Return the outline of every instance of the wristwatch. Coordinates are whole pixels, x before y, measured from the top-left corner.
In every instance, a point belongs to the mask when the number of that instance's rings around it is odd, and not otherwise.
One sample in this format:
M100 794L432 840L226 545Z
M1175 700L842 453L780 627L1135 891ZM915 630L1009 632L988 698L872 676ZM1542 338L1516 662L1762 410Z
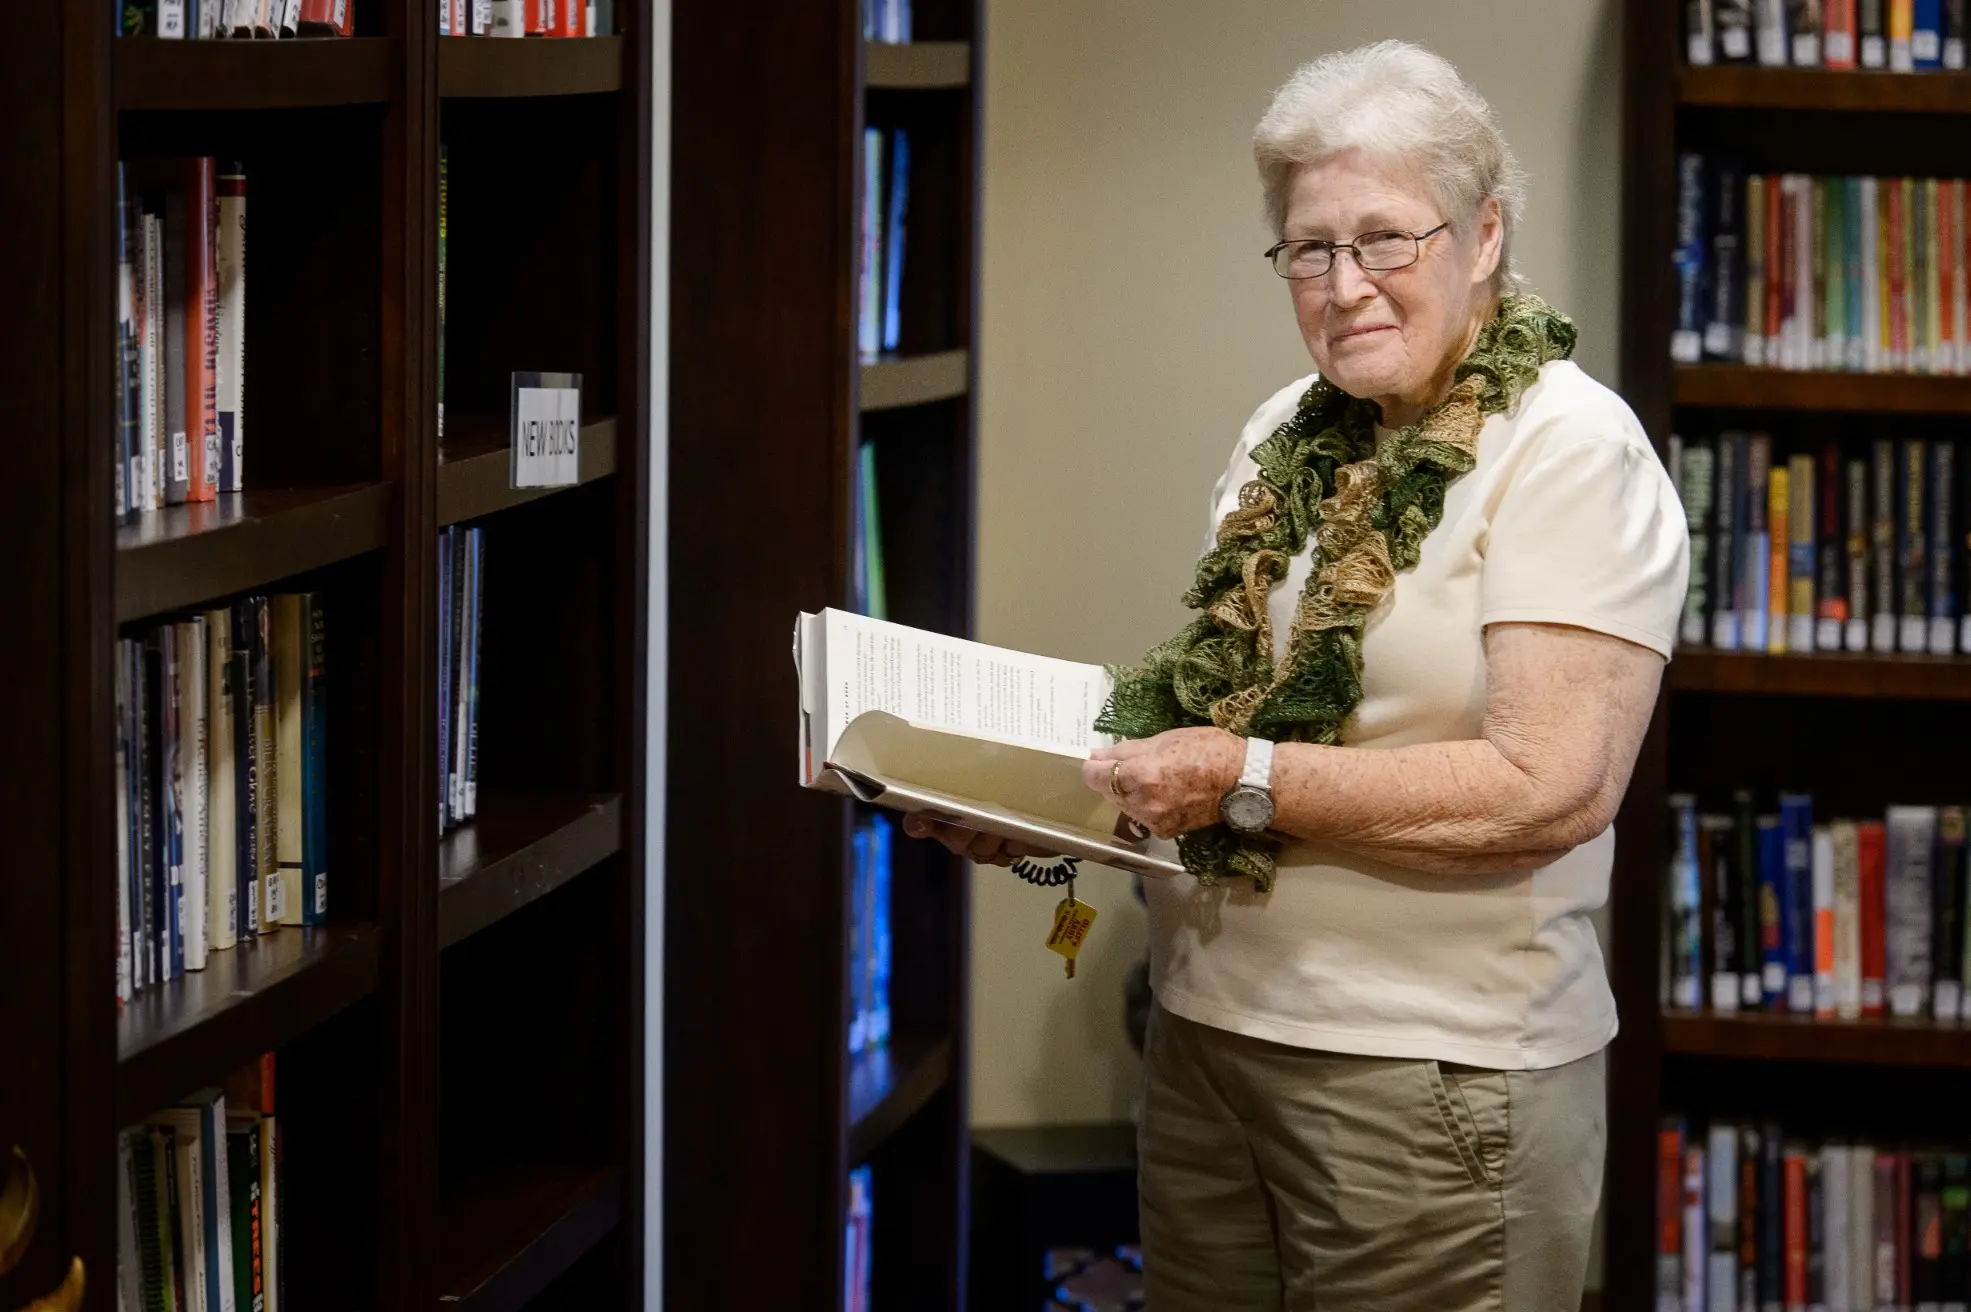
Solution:
M1243 770L1238 782L1221 797L1220 812L1225 823L1240 833L1261 833L1271 826L1275 817L1275 806L1270 787L1274 747L1274 742L1252 736L1247 741Z

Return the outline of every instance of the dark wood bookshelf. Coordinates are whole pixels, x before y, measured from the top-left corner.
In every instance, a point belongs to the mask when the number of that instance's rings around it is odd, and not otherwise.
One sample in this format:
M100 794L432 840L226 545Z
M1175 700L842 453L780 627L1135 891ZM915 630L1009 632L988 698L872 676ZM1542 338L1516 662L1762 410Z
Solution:
M786 749L789 627L797 612L851 605L859 461L873 455L890 619L959 637L972 634L982 2L915 0L913 47L866 43L856 0L779 0L745 8L719 0L677 0L673 120L694 127L673 137L670 558L718 565L678 570L670 582L671 629L717 657L669 664L670 737L687 754L668 774L668 848L665 1181L690 1206L666 1208L666 1304L682 1307L839 1307L843 1294L849 1170L870 1168L876 1217L870 1285L874 1307L953 1312L963 1307L969 1156L970 974L969 867L939 848L897 836L892 859L892 1045L882 1056L849 1053L852 833L862 818L846 800L793 786ZM896 352L868 362L858 352L859 236L866 130L910 133L911 178ZM759 197L793 196L826 221L793 225ZM738 1170L720 1123L745 1126L747 1163ZM776 1261L758 1261L760 1235L772 1235Z
M922 1036L900 1036L887 1047L858 1056L850 1070L849 1105L850 1128L849 1155L852 1165L864 1162L896 1131L945 1087L952 1075L952 1041L949 1035Z
M558 888L618 852L622 845L622 804L619 796L542 798L522 796L484 798L476 818L454 830L441 841L438 859L440 948L449 947Z
M1957 724L1971 700L1971 658L1908 654L1764 653L1680 649L1671 663L1616 826L1609 954L1621 1028L1610 1054L1604 1303L1608 1312L1646 1312L1655 1286L1657 1136L1662 1117L1772 1117L1836 1136L1870 1131L1883 1105L1952 1117L1971 1061L1971 1029L1918 1022L1822 1021L1782 1014L1661 1013L1660 945L1669 861L1669 794L1690 791L1708 808L1739 788L1809 792L1818 814L1878 816L1886 805L1951 787ZM1856 454L1865 434L1919 417L1971 414L1971 378L1674 364L1667 355L1677 310L1673 262L1678 154L1733 154L1766 171L1961 176L1971 165L1961 117L1971 111L1971 76L1684 65L1680 6L1625 2L1621 390L1661 453L1673 432L1691 442L1734 428L1771 432L1779 450L1832 439Z
M1676 403L1680 406L1854 414L1971 414L1971 376L1952 376L1779 370L1726 364L1677 366L1674 378Z
M1682 105L1735 109L1758 108L1842 113L1849 112L1908 113L1951 115L1971 114L1971 75L1960 73L1901 74L1872 70L1841 70L1763 67L1749 64L1684 67L1678 72L1678 100Z
M388 541L392 488L379 484L348 487L253 490L145 514L116 529L116 619L119 623L220 599L383 548Z
M504 432L505 420L485 420L461 423L448 417L448 424L458 435L445 438L439 456L437 491L437 516L440 526L476 519L566 490L562 488L514 488L510 486L510 454ZM577 485L588 484L616 473L616 424L612 417L582 425Z
M566 39L511 39L476 37L439 37L439 95L448 98L527 97L597 94L619 91L622 85L624 49L621 35Z
M328 928L287 927L212 956L208 968L138 993L118 1015L117 1123L126 1124L184 1094L219 1081L228 1072L299 1035L374 992L379 978L380 934L374 925Z
M888 357L860 365L860 408L865 412L921 405L965 395L970 386L969 352L961 349L908 357Z
M1956 701L1971 700L1971 657L1897 653L1891 654L1859 653L1767 654L1680 648L1667 671L1667 685L1674 692L1839 698Z
M0 1149L17 1143L37 1173L43 1220L17 1267L0 1273L0 1309L33 1304L80 1257L96 1307L116 1285L118 1131L272 1054L281 1120L285 1279L296 1308L431 1312L432 1307L641 1306L644 1290L645 839L647 812L652 4L618 0L620 36L576 41L440 41L430 0L353 0L352 39L166 41L116 36L120 5L78 2L14 7L0 49L0 169L20 194L38 196L0 240L0 280L20 321L44 326L0 357L11 425L32 434L11 466L23 509L0 522L0 602L23 639L0 685L0 774L14 845L0 889ZM256 591L317 591L325 613L327 919L212 952L205 968L118 1001L117 644L159 620ZM118 435L117 161L200 155L247 163L246 492L116 520L113 449ZM445 525L468 519L484 536L476 820L441 834L438 548ZM468 416L503 412L515 370L580 372L588 420L579 485L537 494L506 490L502 428ZM446 322L439 320L438 192L441 142L448 162ZM515 242L505 218L517 193L553 241ZM440 442L440 399L459 428Z
M870 41L864 44L866 85L871 88L890 89L948 89L968 86L971 79L971 49L969 41L943 41L900 44Z
M1971 1027L1923 1020L1817 1020L1812 1017L1754 1012L1731 1015L1671 1011L1661 1015L1662 1050L1669 1054L1746 1060L1971 1069Z
M623 1173L620 1169L581 1170L522 1164L470 1179L444 1197L440 1219L441 1246L437 1306L445 1312L517 1312L619 1226L621 1221Z
M312 108L389 102L392 97L392 41L377 37L355 37L346 39L206 40L117 39L112 42L114 101L119 110L253 110Z

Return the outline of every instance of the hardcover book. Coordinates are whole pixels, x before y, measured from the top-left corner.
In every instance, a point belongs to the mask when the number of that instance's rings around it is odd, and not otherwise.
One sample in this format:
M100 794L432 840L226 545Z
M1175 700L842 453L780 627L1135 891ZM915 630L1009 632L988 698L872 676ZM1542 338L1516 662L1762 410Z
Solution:
M1927 1012L1932 978L1931 962L1934 841L1938 818L1937 808L1928 806L1892 806L1887 809L1887 864L1885 893L1886 981L1890 1014L1899 1017L1917 1017Z

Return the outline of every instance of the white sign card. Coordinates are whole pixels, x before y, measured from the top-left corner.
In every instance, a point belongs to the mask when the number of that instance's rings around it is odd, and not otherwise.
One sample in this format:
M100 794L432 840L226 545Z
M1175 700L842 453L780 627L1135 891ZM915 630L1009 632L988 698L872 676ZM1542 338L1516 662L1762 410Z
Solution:
M510 486L516 488L573 487L579 480L580 374L516 372L512 375L510 457Z

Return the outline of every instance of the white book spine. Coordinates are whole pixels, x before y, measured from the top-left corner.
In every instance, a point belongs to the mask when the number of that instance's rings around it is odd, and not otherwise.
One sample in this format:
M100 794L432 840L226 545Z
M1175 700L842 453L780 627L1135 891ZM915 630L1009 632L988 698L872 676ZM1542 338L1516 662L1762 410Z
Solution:
M523 0L491 0L491 35L498 37L524 38L524 21Z
M1814 826L1811 839L1812 902L1814 914L1813 939L1815 950L1812 1003L1813 1014L1820 1019L1832 1019L1836 1013L1835 974L1834 970L1836 874L1833 842L1827 826Z
M220 1274L219 1287L211 1302L212 1312L238 1312L235 1286L231 1204L225 1106L223 1096L214 1092L202 1109L204 1116L203 1132L210 1146L215 1178L208 1185L207 1194L216 1214L212 1229L217 1249L216 1268Z
M1915 1017L1926 1013L1930 980L1931 896L1932 847L1938 821L1937 808L1925 806L1890 806L1886 811L1887 845L1885 904L1886 963L1889 1011L1894 1017Z
M1737 1270L1738 1180L1737 1127L1729 1125L1714 1125L1710 1128L1706 1162L1708 1174L1706 1205L1708 1228L1707 1312L1736 1312Z
M230 650L230 611L221 608L205 614L207 637L207 832L208 897L210 908L209 948L226 951L236 946L238 931L237 824L234 771L234 723L227 667Z
M1849 1255L1848 1259L1850 1312L1874 1312L1875 1305L1873 1192L1874 1184L1874 1151L1871 1145L1862 1144L1851 1147L1849 1155L1848 1218Z
M208 754L205 662L207 646L202 615L179 624L180 759L183 775L183 857L185 890L184 947L186 969L203 970L207 963L211 915L209 899Z
M1848 1268L1850 1211L1849 1190L1850 1175L1849 1150L1845 1145L1827 1144L1821 1150L1821 1172L1823 1211L1824 1275L1825 1306L1829 1312L1854 1312L1848 1296L1850 1280Z
M187 39L186 8L185 0L158 0L157 8L158 36L164 39Z
M209 1300L206 1277L206 1247L203 1166L197 1112L171 1114L178 1171L178 1194L185 1264L182 1279L188 1305L184 1312L216 1312Z
M245 342L246 198L242 195L221 195L218 199L218 222L216 268L219 295L216 393L222 440L229 442L230 450L221 454L219 492L240 492L243 462Z
M1702 1310L1705 1306L1705 1291L1708 1263L1708 1242L1705 1201L1706 1171L1706 1148L1699 1142L1685 1147L1683 1186L1683 1232L1682 1236L1684 1291L1684 1308Z
M1859 860L1857 832L1852 821L1836 821L1830 827L1834 851L1834 980L1835 1012L1841 1018L1854 1019L1860 1016L1860 987Z

